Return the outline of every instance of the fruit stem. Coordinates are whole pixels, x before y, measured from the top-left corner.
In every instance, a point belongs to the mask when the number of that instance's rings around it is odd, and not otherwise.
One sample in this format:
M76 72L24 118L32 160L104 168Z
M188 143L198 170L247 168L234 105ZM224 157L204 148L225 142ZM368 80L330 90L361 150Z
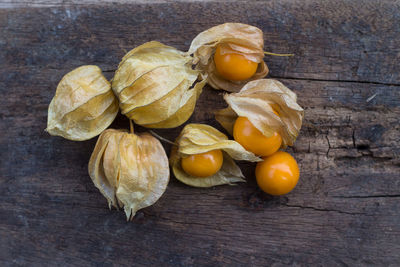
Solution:
M154 136L163 141L172 145L178 146L177 145L177 144L157 134L153 131L151 130L148 131Z
M294 54L281 54L269 52L264 51L264 54L268 55L277 56L294 56Z
M130 133L133 134L134 133L134 129L132 121L133 120L129 120L130 124Z

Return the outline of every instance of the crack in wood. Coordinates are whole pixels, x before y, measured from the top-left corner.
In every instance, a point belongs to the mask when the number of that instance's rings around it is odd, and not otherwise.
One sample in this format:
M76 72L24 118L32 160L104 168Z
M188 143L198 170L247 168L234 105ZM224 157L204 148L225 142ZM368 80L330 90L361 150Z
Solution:
M363 195L357 196L332 196L332 198L350 199L358 199L375 198L396 198L400 197L400 194L389 195L389 194L387 195L367 195L361 196Z
M377 82L373 81L355 80L344 80L336 79L338 80L332 79L319 79L303 77L298 77L282 76L268 75L268 76L264 78L278 79L297 80L306 81L327 82L349 83L351 83L370 84L377 85L396 86L400 86L400 83L393 83ZM114 72L118 69L105 69L101 72L110 73ZM65 69L51 68L50 69L59 70L63 70Z
M377 85L396 86L400 86L400 83L389 83L372 81L354 80L346 80L336 79L338 80L332 79L318 79L314 78L298 77L287 77L281 76L269 75L269 78L278 79L298 80L308 81L327 82L331 82L350 83L355 83L368 84Z
M187 222L174 220L170 218L158 215L152 214L144 210L140 211L146 216L144 217L148 217L158 220L156 221L164 220L162 221L167 221L171 222L175 224L188 225L197 225L205 227L208 227L209 225L210 224L205 224L197 222L192 222L194 221Z
M377 162L390 162L395 158L389 157L381 157L375 156L371 153L372 154L366 153L362 153L356 156L350 155L338 156L334 156L334 159L341 160L353 160L363 158L368 158L372 159ZM392 161L393 165L397 165L398 164L397 161Z
M330 209L318 208L310 206L295 205L285 204L281 204L288 207L291 207L305 209L309 209L317 211L330 212L334 212L342 214L355 215L364 215L368 216L368 214L364 213L353 212L341 211L343 210Z
M330 142L328 136L329 133L325 135L326 141L327 139L328 147L326 154L327 159L329 157L329 153L331 148Z
M115 72L116 70L117 69L113 70L114 69L110 70L102 70L102 72L111 73L111 72Z

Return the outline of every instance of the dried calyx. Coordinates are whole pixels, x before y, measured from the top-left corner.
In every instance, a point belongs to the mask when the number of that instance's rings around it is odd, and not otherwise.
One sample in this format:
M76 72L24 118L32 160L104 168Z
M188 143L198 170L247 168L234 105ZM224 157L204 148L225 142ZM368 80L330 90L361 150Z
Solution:
M170 161L175 177L182 182L188 185L196 187L209 187L218 185L231 184L237 182L245 182L244 177L240 169L233 160L243 160L255 162L262 160L252 153L247 151L238 143L236 141L230 140L222 133L216 129L210 126L202 124L187 124L182 131L176 141L177 146L173 147L171 152ZM212 176L199 178L190 175L183 170L181 164L181 159L188 156L215 150L222 150L223 154L223 163L221 169Z
M93 182L107 200L110 207L123 207L128 220L133 218L137 210L144 208L153 204L158 200L165 191L169 180L169 174L168 159L164 149L158 140L148 133L139 134L139 135L122 130L107 129L100 135L90 159L89 164L89 174Z
M214 89L221 89L232 92L237 92L245 84L249 81L259 79L265 77L268 73L268 68L263 60L264 54L263 48L264 44L263 33L259 28L250 25L238 23L226 23L211 28L198 34L193 40L187 54L193 54L194 59L193 63L196 64L196 68L208 74L208 82ZM217 71L213 56L218 45L222 54L232 53L241 55L247 59L258 64L255 74L251 78L240 81L235 81L224 78Z
M65 75L59 83L57 87L56 93L49 106L48 113L47 131L52 135L61 136L70 140L80 141L90 139L98 135L110 125L115 118L118 112L118 102L111 89L111 85L103 75L99 67L90 65L77 68Z
M116 72L112 83L112 87L120 102L121 112L137 124L151 128L171 128L179 126L187 120L193 112L197 100L206 81L205 76L201 74L199 70L193 70L191 66L192 58L184 53L172 47L164 45L158 42L152 41L135 48L126 54L123 58Z
M237 93L228 94L224 95L224 99L228 103L229 107L216 112L216 119L229 133L233 134L233 127L235 122L238 117L247 117L252 124L267 137L271 136L276 132L281 135L283 147L292 146L299 133L304 115L304 110L297 103L297 95L280 82L273 79L259 79L261 80L252 81L248 83Z

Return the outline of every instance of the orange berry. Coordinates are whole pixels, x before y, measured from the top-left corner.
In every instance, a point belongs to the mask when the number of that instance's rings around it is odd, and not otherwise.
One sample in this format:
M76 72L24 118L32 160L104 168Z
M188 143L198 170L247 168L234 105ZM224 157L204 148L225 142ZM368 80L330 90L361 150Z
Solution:
M240 81L248 79L252 77L255 73L259 64L248 59L241 54L237 53L229 53L221 54L221 45L217 45L216 50L214 56L214 60L217 71L222 77L228 80L236 81Z
M274 154L270 156L265 158L264 161L257 163L255 173L258 186L265 192L271 195L281 195L286 194L293 190L297 183L299 178L299 169L296 161L288 152L279 151Z
M282 143L282 139L280 134L276 132L270 137L265 136L245 117L238 117L234 125L233 132L233 136L235 140L239 143L247 150L259 156L268 156L276 152L280 148Z
M221 150L217 149L203 153L195 154L189 156L181 159L181 165L184 171L188 174L192 176L199 177L207 177L212 175L218 172L222 166L223 160L223 155Z

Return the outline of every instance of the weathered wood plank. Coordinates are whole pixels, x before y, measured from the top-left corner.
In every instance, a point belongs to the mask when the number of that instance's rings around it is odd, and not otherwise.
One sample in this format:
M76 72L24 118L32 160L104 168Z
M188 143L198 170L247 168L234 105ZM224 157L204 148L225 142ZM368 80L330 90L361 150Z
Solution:
M48 136L43 132L46 122L48 97L33 97L32 92L16 86L23 99L33 99L29 109L36 110L35 115L25 109L25 116L9 114L2 125L1 148L10 147L2 152L2 158L10 158L0 166L6 186L1 194L2 207L1 218L9 218L0 226L5 230L15 229L14 237L7 240L23 240L31 245L21 248L20 243L6 244L7 258L23 249L16 259L19 263L62 262L69 259L71 263L84 265L92 260L128 264L132 261L145 264L155 263L159 261L185 265L218 262L222 264L269 263L338 264L342 261L348 264L396 263L400 230L398 225L399 167L393 161L399 157L382 158L371 155L347 155L351 149L361 153L365 151L353 146L353 131L347 131L342 135L336 135L337 127L363 126L367 128L379 122L390 129L386 123L398 122L399 109L391 106L391 99L376 97L377 106L365 102L363 107L358 98L353 98L339 108L329 97L308 97L308 93L329 85L321 82L297 81L286 81L299 95L299 100L307 110L305 127L294 149L302 170L301 180L295 191L286 197L270 198L258 191L253 177L252 164L242 164L249 180L248 184L234 187L229 186L206 190L189 188L172 179L166 193L156 205L139 213L132 226L126 224L122 213L108 211L103 198L92 185L87 173L87 162L94 145L94 140L86 142L72 142ZM209 123L217 126L213 120L210 105L224 106L219 92L207 90L200 99L197 110L191 120ZM356 83L332 83L338 88L348 87L368 95L378 88ZM179 129L156 131L172 140L179 133ZM343 157L329 154L337 147L342 147L347 154ZM4 99L0 104L11 111L16 104ZM120 116L114 127L127 127L127 120ZM34 88L40 88L43 81L37 79L31 82ZM154 259L148 251L159 251L161 256ZM379 107L395 112L389 115L379 112ZM383 145L391 145L391 138L382 138ZM43 73L43 77L49 77L57 71L52 70ZM355 103L364 110L357 112L351 108ZM391 91L389 86L378 86L383 90ZM370 148L380 144L370 140ZM47 244L56 244L55 248L48 250ZM207 251L211 258L206 260L203 256ZM378 117L366 123L365 118ZM350 122L346 113L354 116ZM181 245L172 246L170 242L177 242ZM18 123L25 127L12 127ZM325 136L329 137L330 148ZM318 249L324 244L325 250Z
M50 7L81 6L88 6L93 5L97 6L102 5L111 5L117 2L113 0L25 0L0 0L0 8L21 8L32 7L39 8ZM198 0L145 0L118 0L118 4L156 4L161 3L180 2L187 3L194 2L198 2ZM202 2L215 2L215 0L202 0ZM238 2L248 1L249 0L232 0ZM249 1L255 1L251 0Z
M335 1L328 3L279 1L236 3L173 3L91 6L57 6L50 8L26 8L0 10L0 105L0 265L53 265L58 264L76 266L99 265L253 265L363 265L396 266L400 261L400 207L398 203L400 196L400 81L398 61L399 57L399 2ZM271 198L257 189L254 177L254 164L240 163L249 182L236 186L223 186L210 189L189 188L172 178L166 193L155 205L139 212L132 223L126 223L123 213L107 209L105 200L93 185L87 173L87 163L96 140L73 142L45 134L47 108L58 82L65 73L81 64L98 64L110 79L124 51L149 40L155 39L186 50L193 36L212 25L233 20L255 24L266 32L266 49L278 52L295 52L295 58L266 58L272 74L298 93L300 103L307 111L301 134L291 152L298 159L302 174L299 184L288 196ZM225 107L221 93L207 87L199 100L197 109L189 121L207 123L222 129L213 118L213 108ZM183 127L155 131L172 141ZM112 127L127 128L128 120L119 115ZM171 146L164 144L168 152ZM137 126L137 131L146 130Z
M38 68L63 68L66 64L73 66L95 62L105 69L116 65L125 51L148 40L159 40L182 49L187 49L192 38L201 31L211 26L229 21L245 22L259 27L265 32L265 50L277 52L293 52L296 56L291 58L269 57L266 60L270 67L272 76L312 79L365 81L392 84L400 84L399 50L400 18L400 1L341 1L337 0L322 4L317 1L290 1L215 3L170 3L100 6L72 6L36 9L1 9L0 23L3 34L2 48L6 57L2 62L10 66L26 65Z

